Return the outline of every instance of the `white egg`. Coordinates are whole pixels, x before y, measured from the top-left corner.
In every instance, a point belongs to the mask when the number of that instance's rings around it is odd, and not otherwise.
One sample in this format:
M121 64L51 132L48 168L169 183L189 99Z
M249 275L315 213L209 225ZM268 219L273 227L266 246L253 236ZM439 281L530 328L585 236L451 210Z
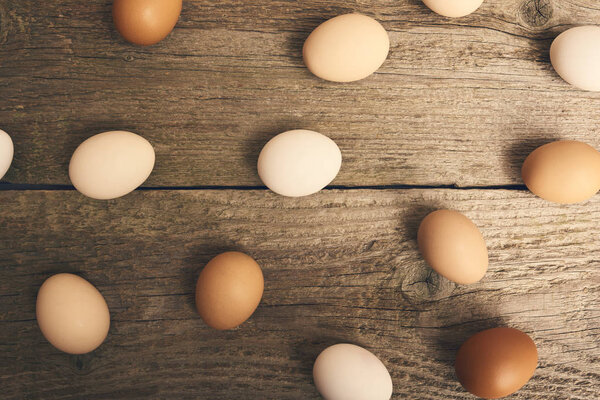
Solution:
M284 196L295 197L310 195L319 191L329 184L336 176L340 169L342 160L341 151L333 140L317 132L306 130L292 130L280 134L271 139L263 148L258 158L258 174L265 185L273 191Z
M317 357L313 369L313 377L317 389L326 400L388 400L392 397L393 387L392 379L385 365L373 354L364 348L350 344L336 344L326 349Z
M483 0L423 0L424 4L433 11L440 15L453 18L462 17L471 14L479 8L483 2Z
M600 26L579 26L568 30L562 33L553 41L550 51L550 56L551 62L556 72L567 82L581 89L591 91L600 91Z
M151 144L144 138L131 132L121 131L112 131L95 135L83 142L75 151L71 159L69 167L69 176L76 189L86 196L96 199L113 199L126 195L142 184L149 176L154 166L155 154Z
M1 180L10 167L11 163L12 163L14 150L13 143L9 135L5 131L0 130L0 178Z
M303 58L308 69L314 74L322 79L337 82L347 82L356 81L367 77L376 71L386 59L389 51L389 38L387 32L379 22L372 18L361 14L346 14L331 19L318 26L309 36L305 42L303 49Z

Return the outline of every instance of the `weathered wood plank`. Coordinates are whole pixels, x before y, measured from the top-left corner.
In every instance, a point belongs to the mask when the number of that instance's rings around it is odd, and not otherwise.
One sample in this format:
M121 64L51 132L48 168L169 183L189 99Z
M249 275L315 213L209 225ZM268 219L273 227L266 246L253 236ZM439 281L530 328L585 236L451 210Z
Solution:
M600 8L595 0L510 0L486 1L477 13L461 19L444 19L431 12L417 0L342 1L338 0L272 1L229 1L185 0L182 17L173 35L155 47L141 48L124 43L112 27L109 0L80 1L68 0L49 2L4 0L0 5L0 124L15 139L17 155L6 180L15 183L68 184L67 167L72 150L85 138L108 129L130 129L150 139L157 151L157 168L147 183L151 186L224 185L260 185L254 166L259 150L271 136L285 130L299 127L317 130L335 139L343 151L344 165L335 183L341 185L422 184L499 185L520 183L519 167L526 154L538 145L557 138L577 138L600 148L600 94L575 90L560 79L549 65L548 48L555 35L573 25L599 22ZM376 16L390 33L392 47L390 57L377 74L366 80L344 85L320 81L303 68L301 46L308 33L325 19L351 10ZM544 5L542 14L533 12L532 4Z
M286 199L266 191L138 191L120 200L104 202L91 201L74 191L0 192L0 379L4 399L208 398L279 399L319 398L312 384L311 369L314 358L326 346L339 341L356 343L371 349L385 362L393 376L395 399L469 399L454 378L452 364L455 350L468 335L490 326L509 325L530 333L539 347L540 365L532 381L511 399L592 399L600 397L600 268L597 215L600 211L600 196L581 206L556 206L522 191L486 190L328 190L303 199ZM111 310L112 324L107 342L92 354L78 357L59 353L44 340L35 323L35 295L44 278L58 272L76 272L93 282L105 296ZM213 255L232 248L248 252L262 265L266 280L264 298L253 318L238 329L224 333L211 330L194 314L193 289L198 272ZM442 206L462 211L480 226L490 249L490 271L481 283L459 287L431 273L417 252L415 237L419 220L431 210Z

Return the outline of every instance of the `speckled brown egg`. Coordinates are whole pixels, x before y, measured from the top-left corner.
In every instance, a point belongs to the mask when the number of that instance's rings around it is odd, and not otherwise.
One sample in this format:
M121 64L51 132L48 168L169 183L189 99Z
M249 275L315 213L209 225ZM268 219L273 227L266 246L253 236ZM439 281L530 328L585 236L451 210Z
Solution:
M417 237L419 249L425 260L437 273L454 282L461 284L469 284L474 283L482 279L488 269L488 255L486 243L480 231L472 221L459 212L450 210L437 210L426 216L420 224Z
M507 396L519 390L531 379L537 366L538 356L536 345L530 337L522 331L511 328L494 328L477 333L468 339L460 348L456 356L455 368L458 379L464 388L471 393L485 399L495 399Z
M225 252L210 260L200 274L196 286L196 303L197 311L206 324L216 329L223 330L235 328L247 320L255 311L262 297L264 286L264 280L261 268L251 256L238 252Z
M570 140L563 140L546 144L533 151L525 160L522 167L522 179L532 193L546 200L558 203L567 204L581 202L587 200L596 194L600 188L600 153L586 143Z
M172 31L176 24L180 15L182 7L182 0L114 0L112 9L113 19L116 28L125 40L138 45L150 45L158 43L162 40Z

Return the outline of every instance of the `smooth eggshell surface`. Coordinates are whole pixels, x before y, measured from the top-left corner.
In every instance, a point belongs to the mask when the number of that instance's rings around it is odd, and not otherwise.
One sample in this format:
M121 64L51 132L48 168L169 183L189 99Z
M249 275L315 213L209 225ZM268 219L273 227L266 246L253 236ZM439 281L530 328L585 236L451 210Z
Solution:
M147 140L136 134L124 131L112 131L95 135L83 142L75 151L71 159L69 167L69 176L76 189L86 196L96 199L113 199L126 195L142 184L149 176L154 166L155 154L151 144Z
M469 284L474 283L482 279L488 269L488 253L485 241L481 233L475 224L461 213L450 210L438 210L431 213L424 218L418 230L418 246L421 253L429 265L439 274L454 282L461 284Z
M163 39L172 31L176 24L180 15L182 7L182 0L114 0L112 10L114 24L123 38L132 43L142 45L151 45L157 43Z
M340 169L342 160L341 152L336 143L329 138L317 132L306 130L292 130L280 134L271 139L263 148L258 159L258 174L265 185L274 192L285 196L296 197L309 195L318 192L329 184L336 176Z
M455 365L456 374L463 387L471 393L485 399L495 399L507 396L517 391L527 383L534 374L538 361L538 355L536 345L528 335L516 329L510 328L494 328L477 333L466 341L460 348L457 354Z
M423 0L424 4L433 11L443 16L455 18L465 16L472 13L478 9L484 1L482 0Z
M14 150L13 143L9 135L5 131L0 130L0 178L1 180L10 167L13 159L13 154Z
M196 306L199 314L206 324L215 329L223 330L235 328L248 319L255 311L261 300L264 288L264 278L260 267L252 257L239 252L227 252L214 257L205 267L200 274L196 286Z
M550 56L551 62L556 72L567 82L581 89L591 91L600 91L600 26L580 26L568 30L560 34L553 42L550 49Z
M389 38L387 33L380 23L372 18L359 14L346 14L331 19L318 26L309 36L304 43L303 54L305 65L315 75L325 80L337 82L348 82L360 80L367 77L376 71L386 59L389 51Z
M546 200L558 203L567 204L581 202L587 200L596 194L600 188L600 153L585 143L569 140L547 143L533 151L525 160L522 167L522 179L532 193Z
M110 324L110 316L107 304L101 293L90 283L77 275L62 273L48 278L42 285L38 293L36 305L36 315L38 324L45 338L55 347L64 352L72 354L82 354L90 352L97 348L105 339L108 333Z
M336 344L324 350L316 359L313 369L313 378L318 391L327 400L388 400L392 397L393 388L392 379L385 365L373 354L364 348L351 344Z

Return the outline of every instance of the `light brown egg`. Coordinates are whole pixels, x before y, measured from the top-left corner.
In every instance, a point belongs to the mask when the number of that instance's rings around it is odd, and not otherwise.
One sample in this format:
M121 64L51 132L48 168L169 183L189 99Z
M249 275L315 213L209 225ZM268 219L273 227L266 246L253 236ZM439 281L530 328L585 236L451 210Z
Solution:
M471 337L462 345L457 354L455 365L456 374L463 387L471 393L485 399L495 399L507 396L517 391L527 383L534 374L538 361L538 355L536 345L528 335L516 329L510 328L495 328L480 332Z
M567 204L581 202L587 200L596 194L600 188L600 153L590 146L581 142L569 140L547 143L533 151L525 160L522 167L522 179L531 192L546 200L558 203Z
M255 311L262 297L264 286L264 279L260 266L248 255L238 252L225 252L210 260L200 274L196 286L196 303L197 311L206 324L216 329L223 330L235 328L248 319Z
M386 60L389 50L389 38L387 32L379 22L372 18L364 15L354 13L341 15L324 22L315 29L306 40L303 47L303 56L305 64L312 73L322 79L335 82L350 82L363 79L374 73Z
M110 321L109 309L103 296L92 284L77 275L62 273L50 277L42 285L38 293L36 305L36 315L38 324L45 338L59 350L72 354L82 354L90 352L97 348L105 339L109 331Z
M182 7L182 0L114 0L112 9L113 19L116 28L125 40L138 45L150 45L158 43L162 40L172 31L176 24L180 15Z
M449 210L437 210L426 216L421 223L418 232L418 245L421 253L429 265L439 274L454 282L461 284L469 284L474 283L482 279L488 269L488 254L485 241L481 233L475 224L461 213Z

